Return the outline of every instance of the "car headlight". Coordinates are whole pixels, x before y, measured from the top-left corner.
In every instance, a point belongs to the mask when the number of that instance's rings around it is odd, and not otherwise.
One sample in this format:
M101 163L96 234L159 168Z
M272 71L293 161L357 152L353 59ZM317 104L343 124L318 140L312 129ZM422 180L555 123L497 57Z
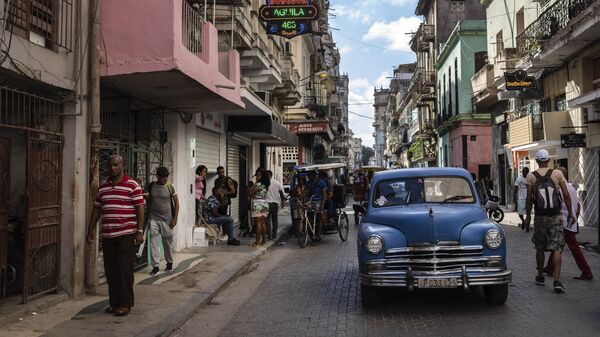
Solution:
M380 236L374 235L370 237L369 238L366 243L366 248L369 253L374 254L379 254L379 253L383 248L383 244L384 246L383 240Z
M496 249L500 247L502 243L503 239L503 235L501 231L497 229L491 229L486 232L486 233L484 237L484 240L487 247L491 249Z

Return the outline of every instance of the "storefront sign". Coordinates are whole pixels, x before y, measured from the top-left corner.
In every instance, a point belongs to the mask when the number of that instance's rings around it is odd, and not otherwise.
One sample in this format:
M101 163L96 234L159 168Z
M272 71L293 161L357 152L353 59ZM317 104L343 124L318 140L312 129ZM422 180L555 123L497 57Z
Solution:
M315 20L319 14L317 6L311 4L312 0L267 0L265 5L261 6L259 10L260 17L262 21L266 22L267 26L267 33L271 35L278 35L289 39L293 37L311 32L311 22Z
M311 134L328 133L328 122L310 122L308 123L295 123L283 124L287 129L296 134Z
M584 134L570 133L572 134L561 134L561 147L564 148L585 148L586 146L586 135Z
M504 74L506 86L506 90L515 90L532 89L536 88L535 77L528 75L526 71L522 70L518 70L511 73L506 73Z
M207 129L214 132L223 133L224 131L224 120L222 115L218 113L208 112L204 112L196 114L196 126Z

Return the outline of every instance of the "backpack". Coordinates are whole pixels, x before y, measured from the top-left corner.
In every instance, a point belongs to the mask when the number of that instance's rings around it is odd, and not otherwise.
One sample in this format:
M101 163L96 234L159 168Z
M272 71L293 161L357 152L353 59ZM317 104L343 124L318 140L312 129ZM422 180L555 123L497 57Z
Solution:
M169 182L168 181L166 185L170 195L170 199L171 213L173 218L175 218L175 207L173 199L175 192L174 186ZM148 192L148 203L150 203L152 199L151 198L151 194L152 188L156 182L151 182L148 186L147 190Z
M560 214L562 205L562 198L557 187L552 179L551 180L552 169L549 169L543 177L536 171L532 172L536 179L536 180L533 186L533 202L535 210L535 214L545 216L556 215Z
M235 180L230 178L228 178L232 180L234 186L235 192L235 194L229 197L232 198L237 198L238 192L238 182Z

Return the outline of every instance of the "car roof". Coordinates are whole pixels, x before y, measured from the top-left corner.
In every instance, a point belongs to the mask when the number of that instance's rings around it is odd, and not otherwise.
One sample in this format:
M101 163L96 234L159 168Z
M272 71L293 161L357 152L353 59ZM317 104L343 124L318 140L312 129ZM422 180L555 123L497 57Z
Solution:
M294 170L302 172L303 171L326 170L331 169L341 168L345 168L347 164L343 163L331 163L327 164L318 164L302 166L298 166L294 168Z
M399 178L407 178L435 176L459 176L465 178L470 181L472 175L466 170L462 168L434 167L430 167L428 168L417 168L399 169L376 172L374 176L374 182L376 183L382 180L394 179Z

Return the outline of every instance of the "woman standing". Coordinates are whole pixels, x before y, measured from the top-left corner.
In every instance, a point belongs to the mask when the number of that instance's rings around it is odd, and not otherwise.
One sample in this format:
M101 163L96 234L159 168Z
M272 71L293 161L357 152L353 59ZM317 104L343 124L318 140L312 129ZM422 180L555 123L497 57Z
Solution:
M207 169L205 165L201 165L197 167L195 175L195 189L196 211L196 223L198 223L199 217L202 210L201 204L205 198L205 178L207 174Z
M268 204L266 200L266 196L270 183L269 177L263 169L260 168L256 171L255 178L256 183L252 184L249 189L248 194L251 198L251 215L256 227L256 242L251 246L255 247L266 244L267 240L267 228L266 221L269 211Z

